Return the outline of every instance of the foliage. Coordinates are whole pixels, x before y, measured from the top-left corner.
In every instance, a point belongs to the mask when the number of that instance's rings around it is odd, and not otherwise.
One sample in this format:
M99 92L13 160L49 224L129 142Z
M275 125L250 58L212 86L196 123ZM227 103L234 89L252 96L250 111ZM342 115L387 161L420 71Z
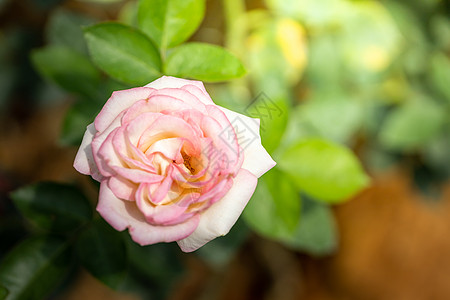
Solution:
M264 8L245 11L241 1L222 1L226 11L225 47L205 43L204 34L195 35L208 11L204 0L139 0L119 13L127 22L96 20L68 10L57 9L50 15L45 34L47 45L31 52L31 62L42 77L74 98L64 120L60 140L64 146L79 145L86 127L92 121L112 91L146 84L161 75L171 75L211 82L228 82L207 86L216 103L260 119L262 143L279 164L261 178L256 191L245 210L242 218L227 236L210 243L195 254L216 268L228 262L246 239L250 230L295 250L315 255L328 255L337 249L339 241L331 205L346 202L371 184L369 174L395 164L420 163L443 181L450 175L449 143L450 119L450 23L442 8L445 4L433 1L266 0ZM78 186L48 182L41 182L19 188L10 195L17 209L26 221L24 226L31 235L2 258L0 268L0 299L41 299L47 297L77 266L81 266L105 284L116 289L137 291L144 297L164 298L183 269L179 252L173 244L141 247L113 229L94 213L92 205ZM6 105L6 96L16 83L18 70L9 60L17 42L0 34L4 47L0 51L0 106ZM112 0L90 2L119 2Z

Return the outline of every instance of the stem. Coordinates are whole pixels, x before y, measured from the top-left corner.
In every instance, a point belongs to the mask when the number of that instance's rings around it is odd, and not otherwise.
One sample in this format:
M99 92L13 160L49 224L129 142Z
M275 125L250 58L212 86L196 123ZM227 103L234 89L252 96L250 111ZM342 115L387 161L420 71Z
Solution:
M223 4L225 16L225 37L224 46L236 55L241 59L245 59L245 40L247 32L247 26L246 9L244 0L223 0ZM231 91L239 100L243 100L244 102L248 102L250 97L248 89L247 75L245 77L231 81L229 84Z
M245 5L243 0L223 0L225 15L226 34L225 41L225 47L229 49L234 52L241 57L242 53L246 30L245 17Z

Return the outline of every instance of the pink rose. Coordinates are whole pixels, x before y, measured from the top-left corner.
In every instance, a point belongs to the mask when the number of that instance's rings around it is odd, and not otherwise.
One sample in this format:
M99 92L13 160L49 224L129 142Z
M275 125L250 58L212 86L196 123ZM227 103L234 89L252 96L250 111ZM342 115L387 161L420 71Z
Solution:
M134 241L142 245L176 241L184 252L194 251L216 237L227 234L240 215L254 191L259 177L276 164L261 144L259 133L259 120L236 113L214 104L201 82L164 76L143 87L114 92L92 124L88 126L74 163L75 169L101 182L97 210L106 221L117 230L121 231L127 228Z

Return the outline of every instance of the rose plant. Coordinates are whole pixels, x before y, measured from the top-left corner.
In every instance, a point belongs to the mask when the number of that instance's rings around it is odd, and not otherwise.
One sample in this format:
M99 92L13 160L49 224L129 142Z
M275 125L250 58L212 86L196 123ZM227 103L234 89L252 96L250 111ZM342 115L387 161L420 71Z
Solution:
M143 87L114 92L93 122L88 126L73 166L81 173L88 175L101 183L97 211L111 226L120 231L128 229L134 241L142 245L176 241L184 252L194 251L212 239L226 234L237 220L256 188L257 179L276 164L261 144L259 133L259 120L242 115L214 104L204 87L202 82L164 76Z

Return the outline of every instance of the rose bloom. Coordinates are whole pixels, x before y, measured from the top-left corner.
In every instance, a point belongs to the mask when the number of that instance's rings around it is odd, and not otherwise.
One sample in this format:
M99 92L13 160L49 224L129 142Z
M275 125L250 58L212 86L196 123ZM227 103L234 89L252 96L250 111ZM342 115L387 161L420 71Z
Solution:
M194 251L216 237L227 234L238 218L255 190L258 178L276 164L261 144L259 133L259 120L239 114L214 104L201 82L164 76L143 87L114 92L93 122L88 126L75 159L74 166L76 170L93 178L101 183L97 211L111 226L120 231L128 229L134 241L142 245L176 241L184 252Z

